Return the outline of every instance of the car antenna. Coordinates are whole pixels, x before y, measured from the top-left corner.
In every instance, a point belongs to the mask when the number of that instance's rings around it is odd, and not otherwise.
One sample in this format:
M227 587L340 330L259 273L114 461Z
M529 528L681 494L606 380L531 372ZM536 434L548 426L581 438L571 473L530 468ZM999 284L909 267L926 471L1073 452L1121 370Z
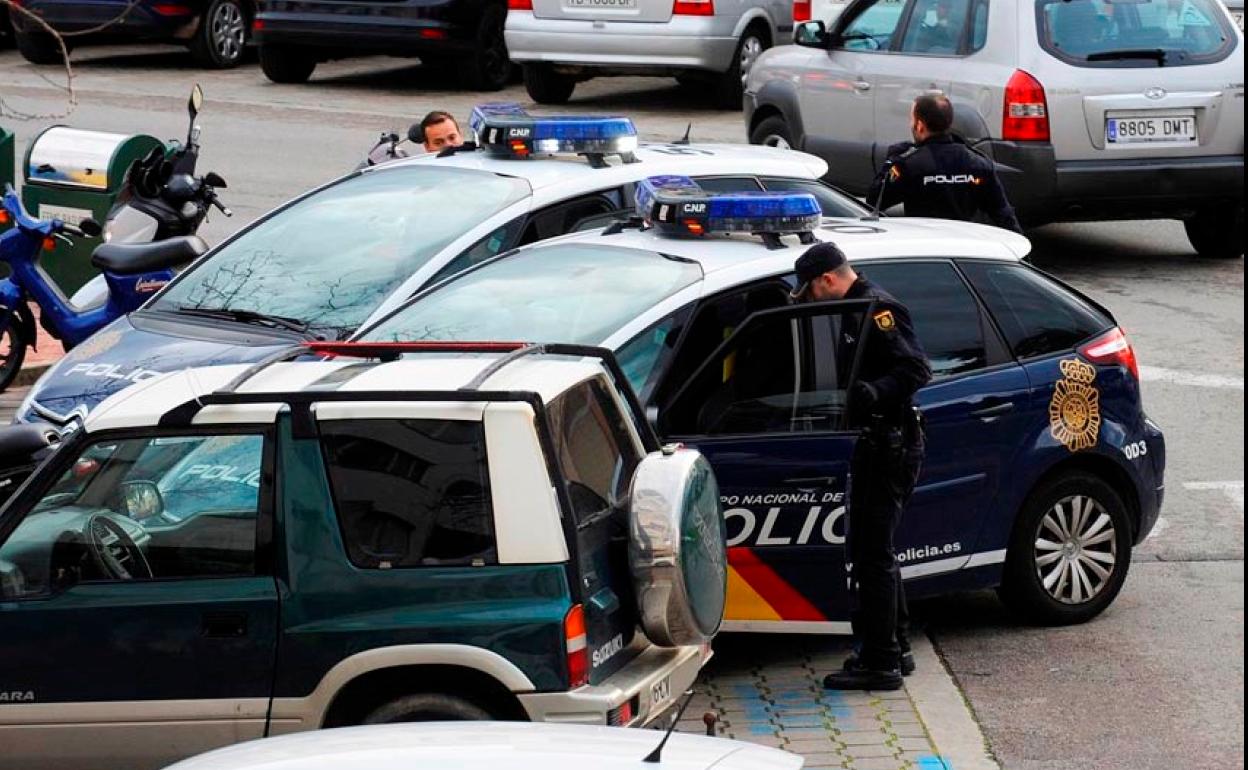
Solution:
M682 138L673 142L673 145L681 146L682 145L690 145L691 121L687 126L686 130Z
M672 733L673 733L683 714L693 699L695 693L692 689L687 691L685 700L664 735L662 739L655 749L642 760L644 763L655 764L661 762L661 754Z
M884 162L883 176L879 192L873 205L870 213L866 216L862 217L862 221L873 222L877 222L880 220L881 208L885 191L891 176L892 171L895 164L890 158Z

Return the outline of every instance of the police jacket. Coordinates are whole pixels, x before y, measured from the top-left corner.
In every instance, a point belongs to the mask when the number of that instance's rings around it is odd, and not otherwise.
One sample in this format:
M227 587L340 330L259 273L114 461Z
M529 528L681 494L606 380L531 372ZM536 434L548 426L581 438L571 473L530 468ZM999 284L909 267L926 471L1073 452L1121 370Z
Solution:
M858 381L867 385L875 394L875 403L867 413L853 415L851 421L861 425L872 415L878 415L891 424L900 424L916 392L931 380L931 370L927 356L915 334L909 312L901 302L861 274L846 294L845 299L874 299L876 303L864 329L865 347L862 352ZM849 344L845 348L851 352L857 345Z
M881 210L903 203L906 215L981 222L979 214L997 226L1021 233L1021 227L997 175L992 161L966 145L964 141L951 133L931 137L918 144L900 143L889 147L888 159L872 184L867 200L873 206L883 192Z

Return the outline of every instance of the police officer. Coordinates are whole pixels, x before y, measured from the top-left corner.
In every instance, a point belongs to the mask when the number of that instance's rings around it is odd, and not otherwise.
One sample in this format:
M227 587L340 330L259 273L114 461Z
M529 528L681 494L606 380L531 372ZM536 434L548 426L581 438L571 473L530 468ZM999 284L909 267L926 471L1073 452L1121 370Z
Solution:
M840 671L828 675L823 682L827 688L886 690L902 687L902 657L910 654L905 625L907 616L899 566L894 553L894 533L918 475L925 450L921 418L912 402L913 394L931 379L928 359L914 333L909 313L901 302L854 271L841 251L832 243L816 243L795 262L799 287L792 294L799 301L871 300L875 302L863 333L859 377L849 396L850 425L863 431L853 465L854 473L848 539L858 606L851 619L859 650Z
M950 132L953 121L953 106L947 97L936 95L921 95L913 102L911 113L911 130L914 141L895 144L889 148L886 161L870 188L868 203L882 210L903 203L906 215L975 221L982 217L999 227L1021 233L1021 226L998 178L992 161L967 145L962 139Z

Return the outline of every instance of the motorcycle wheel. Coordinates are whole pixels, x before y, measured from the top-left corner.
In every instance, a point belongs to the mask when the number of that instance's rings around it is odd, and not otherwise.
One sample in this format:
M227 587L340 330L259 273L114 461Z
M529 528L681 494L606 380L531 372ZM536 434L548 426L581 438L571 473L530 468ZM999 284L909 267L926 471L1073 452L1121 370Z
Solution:
M28 342L20 331L18 317L15 315L10 318L8 325L0 334L0 391L6 390L20 372L25 355Z

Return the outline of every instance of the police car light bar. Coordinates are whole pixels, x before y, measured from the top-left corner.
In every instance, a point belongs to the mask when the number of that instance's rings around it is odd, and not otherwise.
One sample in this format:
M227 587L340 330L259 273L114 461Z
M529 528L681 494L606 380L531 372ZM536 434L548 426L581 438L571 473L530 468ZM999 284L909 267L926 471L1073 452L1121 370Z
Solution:
M560 116L542 117L529 116L519 105L512 103L493 103L475 106L468 123L476 136L478 145L496 156L522 159L537 155L568 153L586 156L594 167L605 166L604 156L617 155L627 163L634 162L638 141L635 127L627 117Z
M821 224L822 210L816 198L808 193L750 191L717 194L707 193L690 178L679 176L649 177L638 184L636 192L637 211L644 221L662 231L679 234L702 235L713 232L747 232L768 236L769 246L777 243L775 236L798 233L804 242L814 242L810 233Z

